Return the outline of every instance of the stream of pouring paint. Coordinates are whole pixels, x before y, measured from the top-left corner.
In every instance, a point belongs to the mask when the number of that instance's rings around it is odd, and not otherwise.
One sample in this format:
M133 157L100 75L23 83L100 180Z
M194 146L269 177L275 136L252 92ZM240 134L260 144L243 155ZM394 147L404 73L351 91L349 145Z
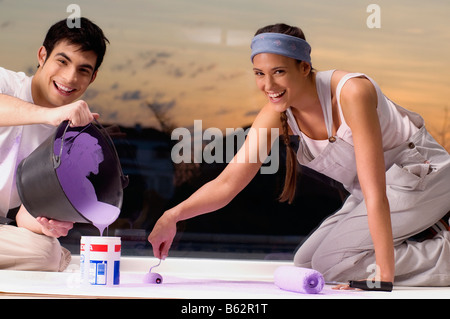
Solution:
M97 139L86 133L82 133L77 136L78 132L68 132L65 137L63 152L61 158L61 165L56 169L57 175L64 192L74 207L97 228L102 236L104 229L114 222L118 217L120 213L120 209L115 206L99 201L98 200L94 187L87 177L91 174L98 174L99 170L99 165L104 159L102 149ZM54 147L55 154L59 155L61 140L60 138L55 140ZM75 139L71 140L74 135Z

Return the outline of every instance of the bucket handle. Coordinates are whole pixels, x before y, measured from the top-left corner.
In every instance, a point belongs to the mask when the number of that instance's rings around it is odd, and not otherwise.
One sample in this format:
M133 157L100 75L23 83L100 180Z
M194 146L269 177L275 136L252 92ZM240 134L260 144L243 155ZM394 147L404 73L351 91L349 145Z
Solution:
M61 142L59 155L53 155L53 159L54 169L57 169L61 164L61 160L64 143L66 133L71 123L70 121L67 121L67 125L65 129L61 138Z
M107 139L110 144L111 148L114 152L116 159L119 164L121 184L123 189L127 187L129 183L129 179L128 176L124 175L123 171L120 165L119 155L118 157L117 151L114 146L114 144L110 136L107 132L105 128L94 118L95 123L100 127L100 131ZM65 141L65 136L68 129L72 122L68 121L61 138L61 143L59 155L53 155L53 159L54 169L57 169L61 164L61 160L64 143L70 140L74 139L85 130L93 123L91 122L86 126L76 135L72 137Z
M70 137L66 140L65 141L65 136L69 126L71 125L71 122L69 121L65 129L61 138L61 142L60 151L58 156L56 155L53 156L54 166L55 169L59 167L61 163L62 152L64 147L64 143L67 142L69 142L73 140L77 137L89 127L92 123L90 123L87 125L80 131L74 136ZM68 152L69 154L70 152L70 148L73 146L70 146Z

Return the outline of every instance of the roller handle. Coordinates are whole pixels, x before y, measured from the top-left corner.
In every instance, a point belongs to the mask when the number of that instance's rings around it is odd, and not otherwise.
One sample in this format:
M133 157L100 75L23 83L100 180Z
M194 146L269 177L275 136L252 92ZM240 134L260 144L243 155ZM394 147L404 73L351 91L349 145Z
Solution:
M391 292L393 289L393 283L391 282L379 281L371 282L373 281L363 280L359 281L351 280L353 281L349 281L349 287L363 290L374 291L378 291Z

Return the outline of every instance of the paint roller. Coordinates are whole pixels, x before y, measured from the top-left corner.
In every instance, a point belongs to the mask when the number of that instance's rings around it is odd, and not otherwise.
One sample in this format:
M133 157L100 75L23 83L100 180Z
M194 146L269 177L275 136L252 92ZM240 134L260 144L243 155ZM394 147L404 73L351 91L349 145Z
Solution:
M274 275L274 281L275 285L281 289L294 292L310 294L316 294L321 292L325 283L324 279L322 274L316 270L298 267L290 266L280 266L275 270Z
M161 260L160 258L158 264L155 265L150 268L149 272L144 275L143 280L144 283L155 284L162 284L163 280L163 278L160 274L152 272L152 269L157 267L161 264Z
M281 266L276 269L274 275L274 281L275 285L284 290L301 293L312 294L320 293L323 288L325 281L322 274L316 270L305 268L290 266ZM350 288L355 288L363 290L376 291L382 291L389 292L393 290L393 282L376 281L374 282L366 280L357 281L351 280L347 283Z

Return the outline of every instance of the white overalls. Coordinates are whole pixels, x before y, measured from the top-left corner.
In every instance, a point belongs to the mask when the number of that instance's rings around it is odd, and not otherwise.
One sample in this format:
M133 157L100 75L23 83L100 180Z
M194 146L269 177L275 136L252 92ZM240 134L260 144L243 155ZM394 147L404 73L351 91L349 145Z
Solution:
M420 242L406 240L431 226L450 211L450 157L447 151L435 141L425 128L423 119L417 114L406 110L394 104L385 97L376 83L368 77L359 73L344 75L337 87L336 94L341 116L341 122L345 122L343 118L340 103L340 91L348 79L363 76L369 79L377 90L378 104L388 102L417 127L416 131L405 141L390 149L384 149L386 172L387 196L390 204L395 253L395 284L411 286L450 286L450 232L444 231L437 234L434 238ZM326 219L297 250L294 260L296 266L316 269L322 273L327 281L344 281L365 279L374 274L375 257L372 239L368 227L367 213L356 171L356 162L353 145L341 137L342 130L338 129L335 137L331 136L332 120L330 85L332 71L317 73L316 83L330 142L315 158L311 155L290 109L288 111L288 122L293 132L300 137L300 144L297 156L300 163L342 183L350 193L341 209ZM383 141L391 139L383 131Z

